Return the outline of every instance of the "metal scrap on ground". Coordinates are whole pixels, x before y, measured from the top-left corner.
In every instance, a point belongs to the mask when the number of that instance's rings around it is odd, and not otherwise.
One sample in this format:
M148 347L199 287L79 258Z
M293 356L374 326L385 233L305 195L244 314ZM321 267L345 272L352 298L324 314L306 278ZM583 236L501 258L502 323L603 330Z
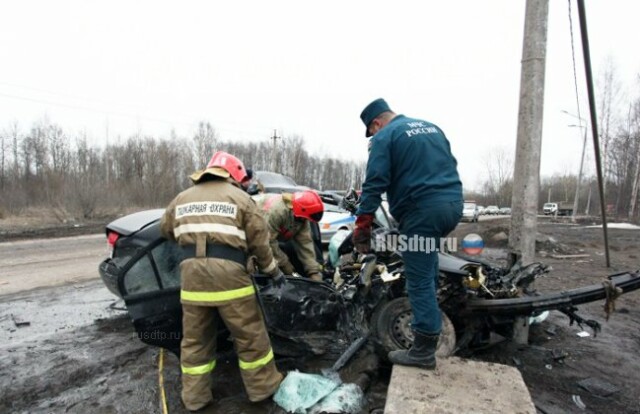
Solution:
M16 327L20 327L29 326L30 324L30 322L21 318L20 316L17 316L13 314L11 314L11 317Z
M591 256L588 254L577 254L567 255L551 254L550 257L556 259L570 259L583 258L587 258Z
M594 395L598 397L606 398L615 393L620 389L613 385L598 378L590 377L583 380L577 382L577 385Z

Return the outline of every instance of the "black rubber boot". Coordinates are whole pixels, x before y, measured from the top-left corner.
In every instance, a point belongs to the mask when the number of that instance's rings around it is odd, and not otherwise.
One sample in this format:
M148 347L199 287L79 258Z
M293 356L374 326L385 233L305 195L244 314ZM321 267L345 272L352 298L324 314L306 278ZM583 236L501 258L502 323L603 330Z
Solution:
M436 360L435 353L437 346L439 335L428 335L419 333L414 330L414 337L415 337L413 345L409 350L390 351L387 358L394 364L413 366L431 370L436 368Z

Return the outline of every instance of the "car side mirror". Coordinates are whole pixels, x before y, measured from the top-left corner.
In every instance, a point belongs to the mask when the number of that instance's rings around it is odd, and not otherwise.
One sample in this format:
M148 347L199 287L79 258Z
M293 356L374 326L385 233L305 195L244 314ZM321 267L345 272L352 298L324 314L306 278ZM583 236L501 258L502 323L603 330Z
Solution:
M355 189L351 188L348 192L343 198L340 203L340 207L341 207L353 214L355 214L359 200L359 197Z

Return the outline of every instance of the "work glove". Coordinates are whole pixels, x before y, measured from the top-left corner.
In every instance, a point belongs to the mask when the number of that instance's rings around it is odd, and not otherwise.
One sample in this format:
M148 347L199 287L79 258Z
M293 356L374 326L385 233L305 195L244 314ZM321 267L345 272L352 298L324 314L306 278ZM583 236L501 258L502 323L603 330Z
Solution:
M315 273L310 273L308 274L309 278L315 281L322 281L323 279L322 274L319 272L313 272Z
M276 273L272 276L271 282L273 287L280 289L284 287L287 282L285 274L279 269L278 269Z
M280 266L280 267L284 273L288 275L292 275L295 271L295 269L293 265L287 260L285 263Z
M371 248L371 241L372 225L374 218L374 214L362 214L357 217L353 234L352 239L353 242L357 251L363 254L365 254L369 252Z

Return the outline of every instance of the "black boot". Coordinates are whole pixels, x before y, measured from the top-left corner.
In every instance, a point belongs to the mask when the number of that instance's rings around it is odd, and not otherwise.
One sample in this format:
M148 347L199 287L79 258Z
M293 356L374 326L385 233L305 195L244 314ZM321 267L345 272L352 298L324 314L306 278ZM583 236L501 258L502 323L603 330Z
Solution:
M390 351L387 358L394 364L413 366L431 370L436 368L436 360L435 353L439 337L439 334L431 335L422 334L414 331L414 337L415 337L413 345L409 350Z

